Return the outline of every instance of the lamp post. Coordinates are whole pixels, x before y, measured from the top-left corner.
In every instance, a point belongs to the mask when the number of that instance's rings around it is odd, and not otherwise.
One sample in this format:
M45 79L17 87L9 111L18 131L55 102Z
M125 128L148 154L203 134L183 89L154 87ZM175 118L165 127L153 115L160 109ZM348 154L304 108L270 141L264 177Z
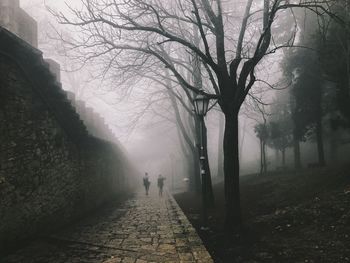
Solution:
M200 123L200 169L202 185L202 216L203 224L202 228L203 230L207 230L207 224L208 220L207 211L207 187L206 189L207 184L205 166L205 162L204 149L205 145L203 140L204 138L204 133L203 135L204 129L204 118L208 110L209 102L210 98L201 94L198 94L194 99L194 103L196 115L198 116Z

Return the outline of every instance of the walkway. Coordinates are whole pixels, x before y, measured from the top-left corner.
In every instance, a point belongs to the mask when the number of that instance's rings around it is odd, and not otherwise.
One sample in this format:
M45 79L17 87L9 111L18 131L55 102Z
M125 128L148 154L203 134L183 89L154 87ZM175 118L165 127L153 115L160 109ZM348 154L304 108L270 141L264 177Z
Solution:
M112 205L100 215L90 218L60 233L44 238L17 252L1 260L1 262L18 263L46 263L50 262L57 263L77 262L82 263L110 263L125 262L132 263L155 262L213 262L198 236L171 195L166 193L160 199L155 192L146 197L142 191L122 205Z

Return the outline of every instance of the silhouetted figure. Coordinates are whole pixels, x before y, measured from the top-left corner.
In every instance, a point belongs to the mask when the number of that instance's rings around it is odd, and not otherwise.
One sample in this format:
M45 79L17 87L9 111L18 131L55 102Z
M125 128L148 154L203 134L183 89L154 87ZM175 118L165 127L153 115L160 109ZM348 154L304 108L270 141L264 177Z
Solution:
M143 184L145 188L146 194L147 195L148 195L149 189L151 182L149 180L148 173L146 172L144 177L143 178Z
M159 196L162 196L163 192L164 180L167 178L163 177L160 173L157 180L157 184L159 189Z

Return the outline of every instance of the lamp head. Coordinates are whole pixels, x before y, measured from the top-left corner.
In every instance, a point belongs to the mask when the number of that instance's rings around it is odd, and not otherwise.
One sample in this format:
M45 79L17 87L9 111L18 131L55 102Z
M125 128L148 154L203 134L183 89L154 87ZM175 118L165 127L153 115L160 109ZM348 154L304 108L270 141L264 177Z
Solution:
M197 115L200 116L205 116L208 110L209 102L210 98L204 95L200 94L198 94L194 99L195 110Z

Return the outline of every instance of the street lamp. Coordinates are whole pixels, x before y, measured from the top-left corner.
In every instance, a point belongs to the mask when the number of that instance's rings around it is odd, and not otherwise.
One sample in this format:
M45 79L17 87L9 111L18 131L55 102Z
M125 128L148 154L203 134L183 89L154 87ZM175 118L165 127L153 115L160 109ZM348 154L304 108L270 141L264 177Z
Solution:
M201 94L199 94L194 98L195 110L196 114L203 117L205 116L208 110L209 102L210 98Z
M200 169L202 185L202 211L203 223L202 230L208 230L207 223L208 219L207 212L207 191L206 187L207 185L205 165L205 159L204 152L205 154L204 148L206 144L204 142L204 117L208 111L208 109L210 98L204 95L200 94L194 98L194 103L196 115L199 117L200 123Z

